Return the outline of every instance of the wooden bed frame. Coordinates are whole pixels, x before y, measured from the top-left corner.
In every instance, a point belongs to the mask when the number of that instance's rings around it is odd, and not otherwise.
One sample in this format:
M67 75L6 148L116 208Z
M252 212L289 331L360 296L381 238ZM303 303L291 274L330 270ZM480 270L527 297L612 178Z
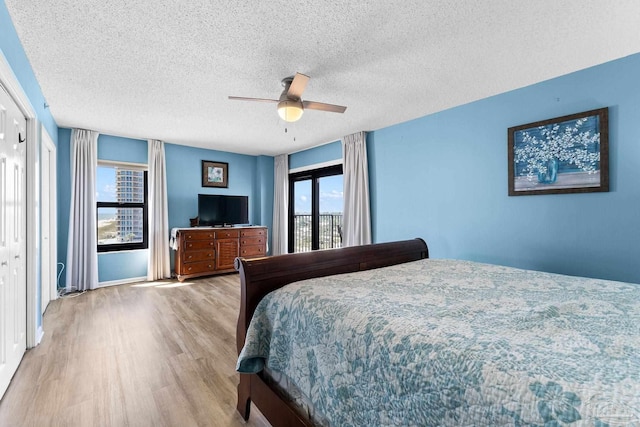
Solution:
M237 326L237 350L239 354L244 345L247 330L257 304L268 293L285 285L297 281L317 277L367 270L428 258L428 248L423 239L410 240L292 254L253 259L236 258L235 267L240 272L241 284L241 304ZM282 396L265 381L262 373L256 374L240 374L240 381L238 387L238 395L237 410L246 421L249 417L251 401L274 427L311 426L310 422L296 412L295 408L284 400Z

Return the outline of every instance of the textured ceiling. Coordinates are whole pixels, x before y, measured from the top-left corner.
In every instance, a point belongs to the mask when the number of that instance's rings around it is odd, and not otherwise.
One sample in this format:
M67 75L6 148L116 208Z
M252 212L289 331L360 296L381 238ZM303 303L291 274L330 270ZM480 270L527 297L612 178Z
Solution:
M186 0L4 0L52 113L59 126L86 128L120 136L161 139L167 142L254 155L290 153L339 139L344 135L363 130L374 130L628 55L640 52L640 0L431 0L363 1L316 0L296 1ZM281 91L281 79L298 71L312 77L302 99L348 106L344 114L307 110L300 121L289 125L279 119L274 104L230 101L228 95L277 99Z

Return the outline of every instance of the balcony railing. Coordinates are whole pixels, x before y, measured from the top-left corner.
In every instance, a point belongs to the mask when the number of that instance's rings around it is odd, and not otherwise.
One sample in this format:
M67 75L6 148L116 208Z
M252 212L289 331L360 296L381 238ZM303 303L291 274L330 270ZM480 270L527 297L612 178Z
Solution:
M338 248L342 246L342 214L337 214L319 214L319 245L320 249ZM294 252L307 252L312 250L312 214L294 214Z

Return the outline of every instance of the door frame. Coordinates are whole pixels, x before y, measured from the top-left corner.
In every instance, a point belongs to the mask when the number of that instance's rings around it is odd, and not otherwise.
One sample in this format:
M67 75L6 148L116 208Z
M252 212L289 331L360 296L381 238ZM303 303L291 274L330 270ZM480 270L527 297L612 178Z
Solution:
M343 164L341 162L329 166L325 165L319 168L303 170L289 173L289 185L288 204L289 208L288 213L288 253L294 252L295 232L295 223L294 219L295 213L295 183L303 181L310 180L312 185L312 207L311 211L312 221L312 250L319 250L319 179L329 176L339 175L343 175Z
M39 284L37 280L39 267L37 250L38 246L37 223L39 216L38 198L36 193L37 185L39 181L38 159L39 155L37 147L39 138L37 117L34 109L3 53L0 50L0 81L27 120L26 127L27 132L26 141L26 200L27 204L26 221L27 232L26 247L27 258L26 263L26 311L27 315L26 324L26 347L31 348L38 344L42 336L42 329L38 330L38 313L37 294Z
M41 195L48 191L49 203L49 212L43 212L44 207L41 199L41 223L48 220L49 226L49 236L48 240L43 236L42 227L39 238L41 248L48 246L49 259L48 262L49 270L48 272L42 267L48 264L43 256L44 250L40 251L41 291L41 299L40 310L43 315L49 302L57 299L57 282L56 278L57 268L57 162L57 154L55 145L51 137L45 127L41 124L40 179L41 186L40 191ZM44 153L49 152L48 176L45 177L43 171L45 158ZM43 278L47 275L47 281ZM48 288L44 290L48 283Z

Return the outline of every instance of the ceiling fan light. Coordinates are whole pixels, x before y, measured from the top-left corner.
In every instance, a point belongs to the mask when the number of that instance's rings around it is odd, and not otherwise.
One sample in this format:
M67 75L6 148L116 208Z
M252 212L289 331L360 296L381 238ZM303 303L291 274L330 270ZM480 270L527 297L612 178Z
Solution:
M279 116L281 117L281 119L287 122L294 122L298 120L302 117L303 112L302 103L298 101L284 100L279 102L277 107Z

